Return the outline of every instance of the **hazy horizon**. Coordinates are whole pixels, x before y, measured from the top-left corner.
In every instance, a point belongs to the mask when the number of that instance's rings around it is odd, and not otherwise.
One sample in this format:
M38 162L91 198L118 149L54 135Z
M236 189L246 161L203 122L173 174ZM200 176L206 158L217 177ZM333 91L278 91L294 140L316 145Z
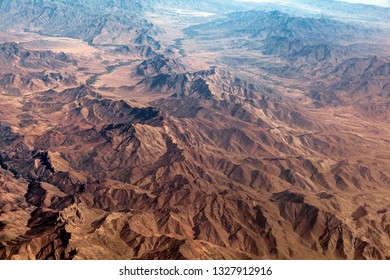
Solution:
M390 1L388 0L376 0L372 1L358 0L341 0L341 2L356 3L364 4L369 5L373 5L385 7L390 7Z
M390 0L375 0L371 1L361 0L339 0L339 2L355 3L368 5L372 5L384 7L390 7ZM286 0L279 1L265 0L238 0L236 1L247 2L260 2L279 3L283 3L290 2L292 1Z

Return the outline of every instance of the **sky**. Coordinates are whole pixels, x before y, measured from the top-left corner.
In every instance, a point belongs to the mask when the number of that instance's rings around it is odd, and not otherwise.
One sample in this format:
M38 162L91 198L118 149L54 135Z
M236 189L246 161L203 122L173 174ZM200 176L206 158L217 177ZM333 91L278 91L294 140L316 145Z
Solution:
M343 2L358 3L374 5L388 7L390 7L390 0L374 0L370 1L364 0L343 0Z
M390 7L390 0L351 0L340 0L338 1L353 3L360 3L364 4L381 6L386 7ZM254 2L289 2L287 1L282 1L284 0L279 1L265 0L241 0L239 1Z

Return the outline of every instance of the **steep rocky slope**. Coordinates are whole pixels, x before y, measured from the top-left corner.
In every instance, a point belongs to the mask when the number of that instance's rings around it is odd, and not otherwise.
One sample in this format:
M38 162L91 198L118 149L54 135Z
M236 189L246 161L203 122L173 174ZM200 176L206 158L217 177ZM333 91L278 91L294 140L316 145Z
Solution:
M31 96L23 108L50 119L50 125L40 133L30 134L31 126L17 131L11 126L3 124L1 166L14 173L6 173L11 181L14 176L28 179L29 183L20 183L24 197L11 197L11 203L22 203L26 205L25 231L4 241L1 251L4 258L56 259L61 258L209 259L306 258L384 258L388 256L387 215L388 201L373 194L372 204L361 198L369 189L385 195L390 177L379 167L388 165L388 155L383 155L376 167L370 162L377 161L375 153L362 156L356 152L356 145L366 146L370 141L350 132L342 132L343 125L319 123L316 113L304 113L276 95L261 88L233 78L228 72L217 70L192 74L199 78L185 80L183 94L155 101L154 107L136 108L123 101L109 100L85 86L58 92L45 92ZM20 227L2 218L3 226L16 231ZM48 120L42 119L34 126L43 126ZM347 146L352 142L356 143L354 148ZM380 145L388 145L383 138Z
M41 51L29 50L18 44L13 42L0 44L0 93L14 95L19 95L27 90L34 91L57 87L60 85L69 86L73 86L77 85L77 77L69 72L73 70L77 67L77 61L64 53L55 53L51 51Z

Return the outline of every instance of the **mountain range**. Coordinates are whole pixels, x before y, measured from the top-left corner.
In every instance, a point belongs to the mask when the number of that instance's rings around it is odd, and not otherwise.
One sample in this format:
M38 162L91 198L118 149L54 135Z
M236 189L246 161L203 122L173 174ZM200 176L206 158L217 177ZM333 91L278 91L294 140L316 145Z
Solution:
M387 26L382 25L388 20L389 8L369 7L364 13L362 6L332 1L296 1L295 6L276 3L244 3L236 0L223 7L222 1L202 0L197 1L41 0L0 1L0 259L143 259L390 259L390 220L389 215L390 157L389 94L390 58ZM350 19L335 6L353 12ZM313 11L329 3L322 14ZM366 18L377 18L378 22L367 24Z

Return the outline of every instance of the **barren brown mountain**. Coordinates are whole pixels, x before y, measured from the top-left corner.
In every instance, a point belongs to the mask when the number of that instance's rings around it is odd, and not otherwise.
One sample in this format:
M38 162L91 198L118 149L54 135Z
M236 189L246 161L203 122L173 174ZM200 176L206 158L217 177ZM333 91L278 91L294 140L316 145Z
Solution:
M349 17L332 8L332 3L319 15L300 6L305 0L289 7L278 4L245 4L233 1L221 8L221 1L142 1L100 0L12 1L4 0L0 5L0 259L376 259L390 259L390 136L389 114L390 98L390 59L388 35L389 9L371 6L370 15L377 20L372 23L360 13L364 6L344 3ZM334 2L325 0L311 6L315 10L325 2Z

